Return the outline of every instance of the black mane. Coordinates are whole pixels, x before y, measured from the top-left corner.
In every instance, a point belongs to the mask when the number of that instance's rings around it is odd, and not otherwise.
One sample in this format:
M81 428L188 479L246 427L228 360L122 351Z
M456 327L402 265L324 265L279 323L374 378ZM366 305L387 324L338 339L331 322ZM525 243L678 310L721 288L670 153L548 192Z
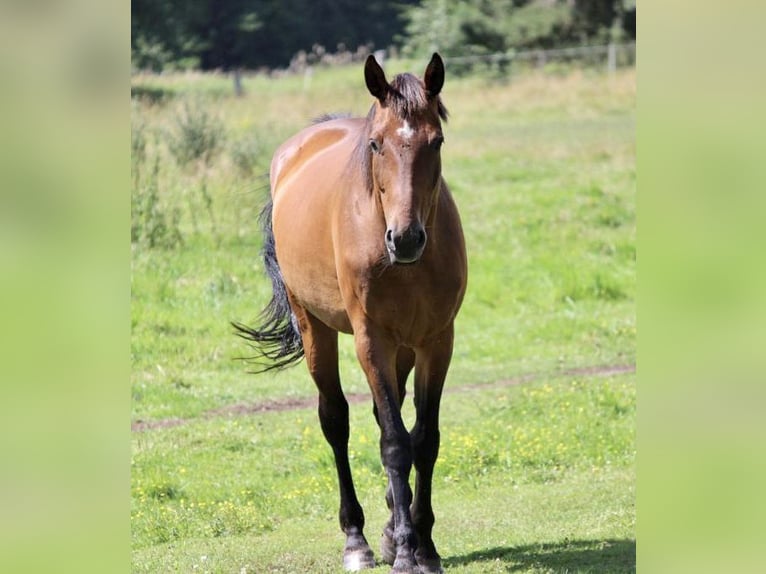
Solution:
M409 73L403 73L395 76L390 84L391 88L387 94L386 102L395 112L398 117L404 120L410 119L430 108L429 98L423 82L415 76ZM440 97L436 95L438 113L439 117L446 122L448 118L448 112Z

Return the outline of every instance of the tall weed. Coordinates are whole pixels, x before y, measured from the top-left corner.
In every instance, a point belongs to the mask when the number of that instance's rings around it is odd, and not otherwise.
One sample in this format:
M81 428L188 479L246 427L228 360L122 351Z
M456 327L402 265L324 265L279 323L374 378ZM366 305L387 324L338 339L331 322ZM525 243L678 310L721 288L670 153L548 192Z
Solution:
M187 98L182 102L173 119L173 126L168 135L168 147L179 166L184 167L200 163L205 167L209 166L214 158L223 146L225 139L225 133L221 120L210 111L210 107L198 98Z
M131 158L132 178L134 187L138 184L140 177L140 171L146 160L146 146L147 128L145 123L139 114L135 102L131 111Z
M155 141L153 162L147 174L150 147L148 143L150 130L134 103L131 114L131 243L142 247L153 248L157 247L172 248L182 244L182 239L179 227L180 214L178 209L168 209L160 200L160 164L159 147Z
M187 98L182 102L173 119L173 126L167 134L168 148L180 167L190 172L190 188L195 188L211 223L212 234L220 244L220 236L212 196L208 188L208 171L215 158L224 146L226 138L224 127L219 117L211 112L210 105L197 98ZM199 231L197 215L197 211L200 207L192 194L187 194L191 218L195 231Z
M265 146L261 140L257 135L253 134L233 141L230 146L229 151L229 155L238 173L243 176L252 176L259 161L266 153Z
M151 170L144 181L139 177L134 177L131 196L131 243L140 247L155 248L173 248L183 244L183 240L180 230L180 211L177 207L169 208L161 203L160 196L160 154L155 154ZM139 174L140 167L136 166L134 173Z

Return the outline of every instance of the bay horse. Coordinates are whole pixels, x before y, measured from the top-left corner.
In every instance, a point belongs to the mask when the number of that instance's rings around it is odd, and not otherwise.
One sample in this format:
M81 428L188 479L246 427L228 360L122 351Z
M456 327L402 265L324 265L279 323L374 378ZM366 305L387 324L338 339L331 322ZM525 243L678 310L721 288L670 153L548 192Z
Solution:
M376 566L374 556L364 535L365 516L356 495L348 459L349 407L341 386L338 367L338 332L353 334L357 357L366 375L373 400L373 411L380 429L380 456L388 478L386 501L391 513L381 538L381 555L395 573L443 573L432 535L434 520L431 501L432 476L439 449L439 404L453 349L453 325L467 286L467 258L459 213L441 173L442 122L448 115L440 97L445 72L441 57L434 53L422 80L409 73L396 75L390 83L372 55L367 58L364 70L365 83L375 101L365 118L325 117L287 140L275 151L270 168L271 198L262 213L264 263L273 285L273 297L262 315L263 323L258 329L234 323L239 335L253 342L259 357L269 360L268 368L282 368L304 358L318 390L318 414L323 433L333 451L340 489L340 526L346 537L343 558L344 569L354 571ZM408 433L401 417L406 381L413 367L416 422ZM409 481L412 465L416 472L413 494Z

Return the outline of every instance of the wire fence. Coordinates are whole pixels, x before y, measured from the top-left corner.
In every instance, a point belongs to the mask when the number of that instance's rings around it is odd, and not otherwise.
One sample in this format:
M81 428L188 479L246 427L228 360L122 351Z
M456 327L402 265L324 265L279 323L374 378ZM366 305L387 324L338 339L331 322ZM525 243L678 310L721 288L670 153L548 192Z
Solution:
M619 67L627 67L635 65L636 55L636 42L630 43L614 43L603 45L591 45L552 49L542 49L518 51L512 50L488 54L469 54L461 56L448 56L443 58L453 71L468 73L482 69L495 71L503 75L511 70L537 68L545 69L560 66L602 67L608 71L613 72ZM340 44L336 52L327 51L321 45L315 45L310 52L301 51L295 55L286 69L272 70L268 73L274 76L294 74L312 74L315 67L330 67L341 66L364 61L369 54L373 53L378 62L384 67L387 59L399 59L400 55L396 49L372 51L371 46L360 46L354 53Z
M451 57L445 58L446 63L462 67L471 68L478 64L504 69L517 66L543 68L550 65L562 64L566 65L603 66L608 72L613 72L619 67L628 67L636 64L636 42L631 43L583 46L542 50L512 51L499 53Z
M536 70L554 73L567 71L576 68L600 69L613 74L618 68L634 67L636 63L636 42L548 49L527 50L445 57L445 63L450 67L450 73L460 74L483 73L505 81L515 74ZM337 53L327 52L319 45L313 47L311 53L298 52L286 69L262 70L251 70L235 69L228 72L220 70L205 73L216 75L230 76L233 80L235 95L240 96L244 94L243 81L247 76L264 74L275 78L293 75L303 75L305 89L309 89L316 68L329 68L361 62L372 52L380 64L385 67L386 60L399 58L398 51L378 50L373 52L369 46L361 46L354 53L340 47ZM142 95L156 97L152 94L144 93L147 89L131 86L131 96Z

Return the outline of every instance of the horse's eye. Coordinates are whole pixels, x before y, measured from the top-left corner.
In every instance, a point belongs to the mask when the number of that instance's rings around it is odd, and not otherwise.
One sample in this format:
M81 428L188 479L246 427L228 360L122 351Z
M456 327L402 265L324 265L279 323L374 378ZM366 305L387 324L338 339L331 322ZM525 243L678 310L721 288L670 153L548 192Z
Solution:
M430 143L430 145L433 149L438 151L441 147L444 142L444 138L441 136L436 136Z
M370 139L369 144L370 147L373 152L378 153L380 152L380 145L377 140L373 139Z

